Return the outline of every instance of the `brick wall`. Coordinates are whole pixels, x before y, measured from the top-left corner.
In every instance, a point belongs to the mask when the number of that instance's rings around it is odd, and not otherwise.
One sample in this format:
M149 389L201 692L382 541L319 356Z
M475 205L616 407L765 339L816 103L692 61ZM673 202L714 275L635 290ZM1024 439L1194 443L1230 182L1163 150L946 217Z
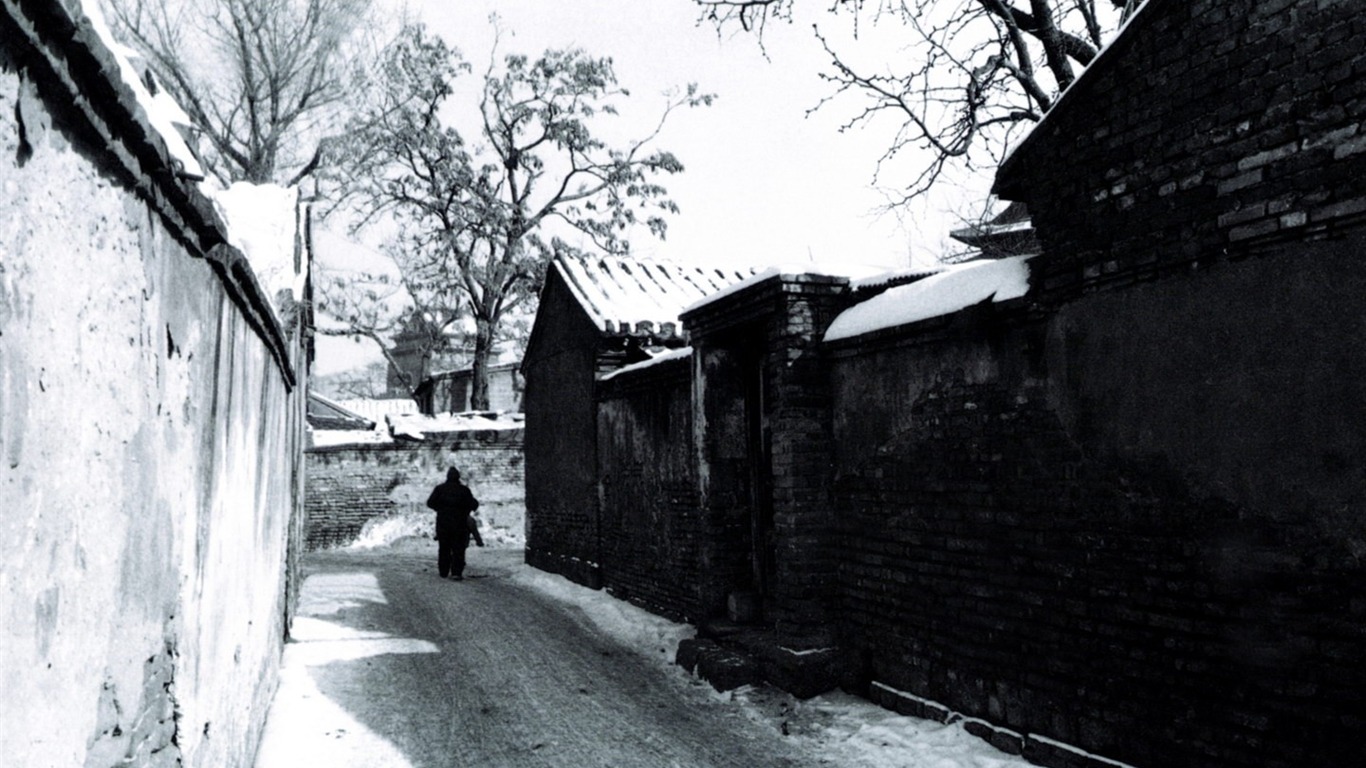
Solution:
M1360 344L1356 328L1316 331L1363 310L1360 274L1334 287L1351 266L1348 253L1317 253L1302 290L1285 291L1276 279L1307 253L1192 282L1106 295L1105 306L1069 307L1064 316L1029 320L1024 313L965 313L945 323L835 351L836 438L843 446L836 492L841 524L841 640L863 678L1015 731L992 733L996 742L1049 765L1094 765L1049 745L1052 739L1134 765L1233 766L1347 765L1361 762L1359 691L1366 680L1353 660L1366 653L1362 531L1344 515L1366 487L1341 456L1366 454L1359 428L1366 415L1341 389L1366 371L1310 372ZM1278 303L1301 310L1294 322L1260 319L1256 308ZM874 441L856 432L870 420L882 424ZM1132 406L1109 397L1118 392L1140 392ZM1112 440L1115 433L1147 437L1148 443Z
M697 351L695 378L699 475L705 519L702 594L706 611L721 613L729 591L752 591L760 595L763 619L791 647L827 643L835 569L830 544L833 520L829 495L831 438L828 378L819 347L823 331L847 302L846 279L815 275L779 275L723 299L690 311L683 317Z
M595 367L600 335L558 277L558 271L552 270L543 291L532 337L535 343L528 348L523 365L526 386L523 394L528 472L526 480L527 530L526 560L529 565L565 576L581 584L600 586L596 462L597 427L593 408Z
M798 643L800 638L813 645L826 645L831 624L835 565L833 546L834 518L830 495L832 435L828 370L819 349L823 333L847 301L843 283L816 281L786 290L781 309L771 320L765 376L774 526L772 618L779 633Z
M372 520L408 518L415 534L431 536L433 514L424 504L433 487L444 480L447 468L455 465L480 503L481 531L488 541L518 544L524 541L525 520L523 442L521 430L486 430L475 432L427 435L427 442L398 442L390 444L312 448L307 452L306 509L307 518L306 535L309 550L354 543Z
M598 459L601 500L602 582L615 595L674 620L696 620L700 617L698 583L700 523L692 441L691 394L691 360L683 359L620 375L603 382L598 395L599 452Z
M996 189L1003 197L1027 202L1045 252L1036 265L1043 296L1058 300L1089 289L1182 274L1255 249L1269 240L1323 236L1347 220L1366 217L1366 175L1359 171L1366 148L1366 61L1361 52L1366 23L1353 0L1296 1L1149 0L1127 32L1069 92L1000 170Z

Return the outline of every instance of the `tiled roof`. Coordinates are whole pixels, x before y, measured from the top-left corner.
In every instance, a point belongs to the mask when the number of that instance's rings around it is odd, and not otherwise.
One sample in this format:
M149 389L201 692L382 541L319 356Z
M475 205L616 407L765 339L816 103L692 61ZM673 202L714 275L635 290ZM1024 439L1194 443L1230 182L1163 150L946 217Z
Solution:
M600 330L611 334L672 336L678 333L679 315L684 308L751 275L752 269L687 266L672 263L625 259L617 257L560 257L555 258L554 266L579 303Z
M970 246L976 247L990 257L1011 256L1038 252L1039 246L1025 203L1011 202L1005 210L989 222L971 225L949 232L952 238Z
M314 430L373 430L377 423L345 408L336 402L314 392L309 392L307 404L307 422Z

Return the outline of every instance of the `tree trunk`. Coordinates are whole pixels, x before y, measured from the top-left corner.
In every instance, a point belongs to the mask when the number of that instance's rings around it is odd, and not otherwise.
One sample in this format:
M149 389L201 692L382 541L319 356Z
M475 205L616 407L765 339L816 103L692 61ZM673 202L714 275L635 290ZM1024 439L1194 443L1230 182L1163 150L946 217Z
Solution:
M489 410L489 360L493 347L493 329L491 323L481 318L476 320L476 328L471 380L470 409L479 411Z

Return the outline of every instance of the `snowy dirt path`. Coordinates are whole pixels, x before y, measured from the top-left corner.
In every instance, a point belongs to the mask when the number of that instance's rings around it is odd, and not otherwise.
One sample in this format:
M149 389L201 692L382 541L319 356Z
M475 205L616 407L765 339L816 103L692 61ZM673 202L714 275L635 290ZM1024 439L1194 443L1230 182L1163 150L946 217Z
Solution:
M310 555L293 641L287 648L278 692L259 755L257 768L306 765L447 767L452 766L804 766L831 765L764 723L739 715L736 705L658 659L674 649L631 647L597 628L579 608L549 599L514 576L523 567L519 550L473 550L464 582L443 581L434 574L434 546L414 547Z

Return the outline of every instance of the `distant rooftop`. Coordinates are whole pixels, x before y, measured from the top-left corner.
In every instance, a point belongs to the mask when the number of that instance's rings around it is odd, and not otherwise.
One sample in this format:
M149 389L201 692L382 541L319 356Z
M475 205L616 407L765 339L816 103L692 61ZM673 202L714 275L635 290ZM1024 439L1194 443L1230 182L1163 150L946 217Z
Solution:
M670 263L609 257L561 257L556 258L553 268L558 271L578 302L600 330L614 334L657 334L665 337L678 333L679 316L683 308L750 276L753 269L689 266Z
M315 430L335 430L358 431L373 430L376 426L376 421L355 412L338 403L315 392L309 391L307 403L307 423Z
M949 234L953 239L979 249L983 255L991 257L1013 256L1038 252L1039 246L1026 204L1012 201L1007 208L989 222L974 224L953 231Z

